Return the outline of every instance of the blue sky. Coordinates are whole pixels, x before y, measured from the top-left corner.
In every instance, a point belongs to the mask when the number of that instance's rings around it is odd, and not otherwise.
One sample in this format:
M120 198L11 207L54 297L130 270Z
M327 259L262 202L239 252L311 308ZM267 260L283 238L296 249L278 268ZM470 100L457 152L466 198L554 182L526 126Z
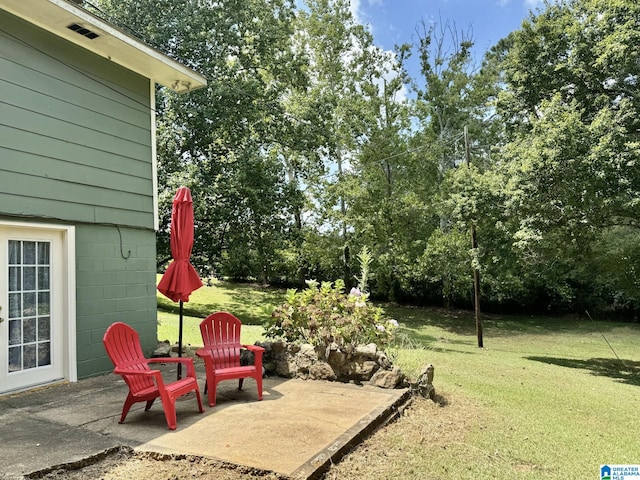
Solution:
M423 18L428 23L448 20L455 23L457 29L467 31L471 26L475 45L475 58L479 64L483 53L512 31L518 29L530 10L542 7L542 0L351 0L352 12L360 23L369 25L374 36L376 44L386 50L392 49L395 44L415 42L417 37L416 30L418 24Z

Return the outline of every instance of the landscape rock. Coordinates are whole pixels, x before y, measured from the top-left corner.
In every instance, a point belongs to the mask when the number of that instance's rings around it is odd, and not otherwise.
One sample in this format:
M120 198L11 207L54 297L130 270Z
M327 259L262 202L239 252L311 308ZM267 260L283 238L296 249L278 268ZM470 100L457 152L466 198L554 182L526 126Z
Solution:
M275 371L274 373L278 376L286 378L294 378L298 375L298 370L297 365L294 359L288 359L284 358L286 359L275 361Z
M241 349L240 354L240 365L244 366L253 365L255 360L255 355L252 351L245 349Z
M420 395L426 398L435 399L435 388L433 385L434 372L434 368L432 364L428 364L424 369L422 373L419 377L413 389Z
M370 384L378 386L378 387L392 389L401 387L405 381L405 376L399 367L395 366L390 370L380 369L371 377Z
M376 354L377 363L383 368L385 369L389 369L392 367L392 363L384 351L378 351Z
M332 349L329 354L327 360L329 364L333 369L339 370L343 368L346 362L346 354L338 349Z
M356 380L363 381L368 381L379 368L379 366L376 361L371 360L367 360L362 362L357 362L354 364L355 368L354 372L356 376Z
M159 342L157 347L153 352L151 356L154 358L169 357L172 349L170 343L167 341L163 342Z
M279 341L270 343L266 342L257 344L265 348L263 366L267 375L271 374L287 378L296 378L347 382L353 382L359 384L368 382L384 388L402 388L407 386L406 378L400 369L394 366L384 351L378 349L375 343L353 347L348 345L341 348L336 344L332 343L326 346L315 347L308 344L289 344Z
M361 356L368 357L375 357L378 350L377 349L377 345L373 343L369 343L371 344L357 346L354 353Z
M335 372L327 362L318 361L310 367L309 372L309 378L315 380L336 381L337 377Z

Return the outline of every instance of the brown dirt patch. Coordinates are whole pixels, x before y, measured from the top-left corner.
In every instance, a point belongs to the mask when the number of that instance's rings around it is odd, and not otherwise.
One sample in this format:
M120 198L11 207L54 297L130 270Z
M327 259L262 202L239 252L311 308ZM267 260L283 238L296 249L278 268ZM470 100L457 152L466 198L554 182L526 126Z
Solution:
M59 466L52 469L25 477L29 479L60 480L84 480L88 479L113 480L156 480L160 479L175 480L190 479L213 480L234 480L249 479L280 480L288 478L275 473L199 457L187 455L169 455L152 452L134 452L131 448L123 447L104 454L72 464Z

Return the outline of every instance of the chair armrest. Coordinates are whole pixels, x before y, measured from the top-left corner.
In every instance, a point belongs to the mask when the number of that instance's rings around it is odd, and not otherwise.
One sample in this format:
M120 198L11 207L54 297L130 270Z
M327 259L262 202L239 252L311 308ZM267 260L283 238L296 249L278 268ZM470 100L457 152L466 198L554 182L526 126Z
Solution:
M124 368L117 368L117 366L114 370L114 374L130 376L150 376L155 378L156 385L160 390L164 388L164 381L160 370L132 370Z
M158 370L131 370L124 368L114 368L113 373L119 375L126 375L149 376L155 376L156 373L162 373Z
M210 371L215 371L215 367L212 354L210 350L204 348L198 349L195 353L198 357L203 359L205 364L205 370Z
M193 363L193 359L186 357L156 357L154 358L146 359L147 363L185 363L185 364L189 363Z
M202 348L197 350L196 349L195 355L196 353L196 356L204 360L205 364L206 365L212 364L211 365L213 369L213 363L214 357L210 349Z
M194 364L192 358L177 357L158 357L154 358L146 359L148 363L180 363L186 365L187 369L187 375L195 378L195 369Z
M266 350L264 348L256 345L241 345L241 347L253 353L254 355L254 364L255 366L260 368L262 365L262 360L263 354Z
M206 349L202 348L197 350L196 349L195 355L201 358L207 357L210 357L211 355L210 351Z
M265 350L264 348L256 345L241 345L242 348L246 349L255 353L258 352L264 352Z

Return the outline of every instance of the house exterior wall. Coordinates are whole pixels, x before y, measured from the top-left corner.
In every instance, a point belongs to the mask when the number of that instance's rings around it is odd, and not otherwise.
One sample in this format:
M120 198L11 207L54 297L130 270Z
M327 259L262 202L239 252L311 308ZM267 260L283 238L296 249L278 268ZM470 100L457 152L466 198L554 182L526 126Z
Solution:
M145 349L150 350L156 343L155 247L150 99L150 81L140 76L0 10L0 219L64 223L76 225L76 309L78 377L84 377L113 369L100 342L106 327L115 320L128 322L139 332Z
M102 339L107 326L116 321L122 321L134 327L139 333L143 347L148 353L157 346L156 286L155 282L156 260L155 232L150 230L81 224L76 227L76 268L77 286L76 290L77 350L78 377L82 378L114 369L103 348Z

